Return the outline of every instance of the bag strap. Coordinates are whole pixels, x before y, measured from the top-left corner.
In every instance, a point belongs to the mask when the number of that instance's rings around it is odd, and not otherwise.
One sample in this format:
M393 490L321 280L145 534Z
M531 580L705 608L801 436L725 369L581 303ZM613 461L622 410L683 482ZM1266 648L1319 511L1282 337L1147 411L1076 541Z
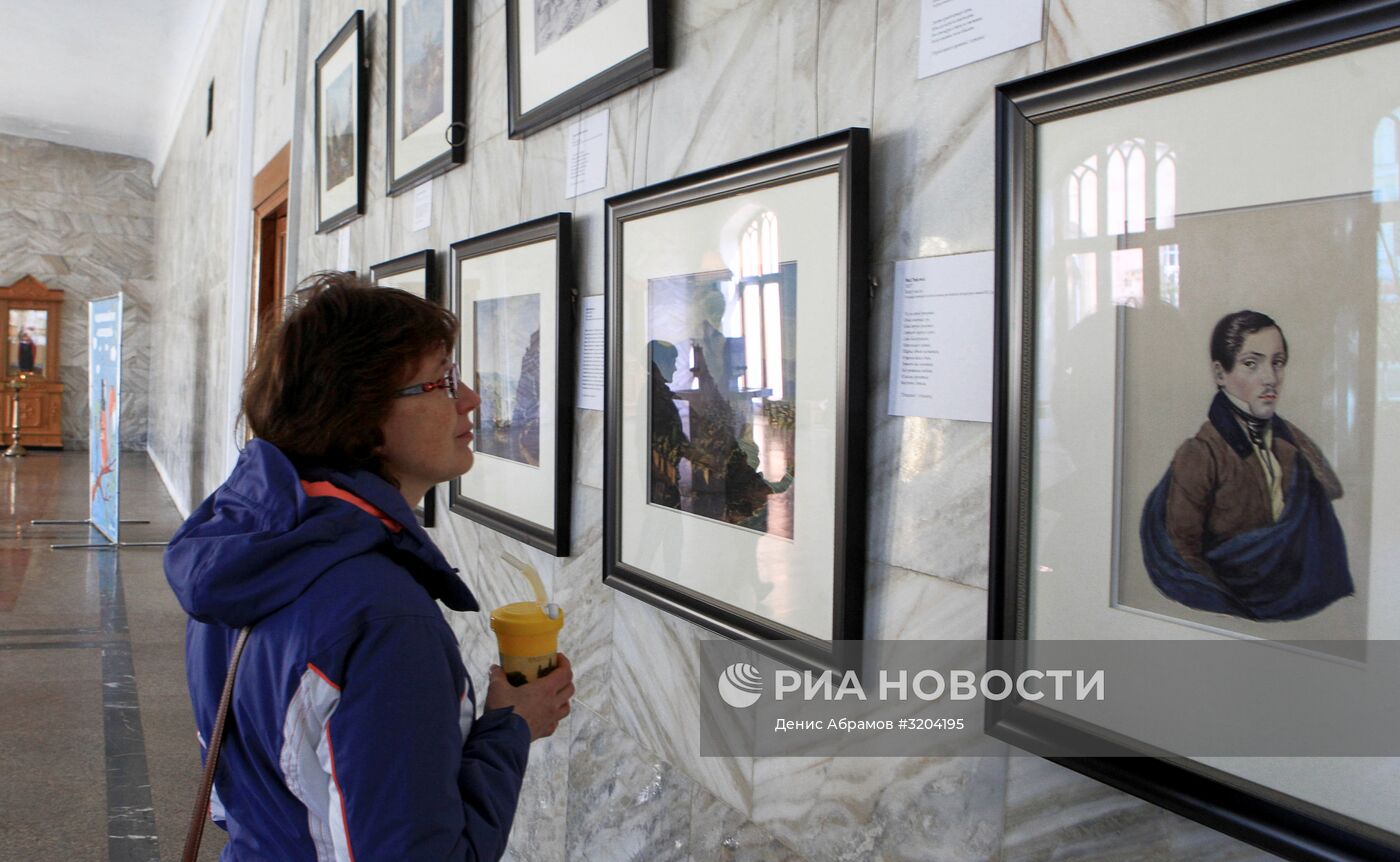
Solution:
M216 720L209 742L201 785L192 814L182 857L182 862L196 862L205 824L209 816L209 808L215 772L223 739L226 719L232 696L236 672L251 626L246 626L241 629L233 650L218 709Z

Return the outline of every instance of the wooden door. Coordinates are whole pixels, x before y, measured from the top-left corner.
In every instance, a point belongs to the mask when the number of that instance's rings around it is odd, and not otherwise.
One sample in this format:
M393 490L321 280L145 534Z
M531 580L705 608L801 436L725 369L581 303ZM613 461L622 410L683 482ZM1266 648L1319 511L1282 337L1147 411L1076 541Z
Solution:
M253 300L250 316L250 354L262 329L280 321L282 304L285 296L288 190L289 180L290 144L286 144L254 178L253 188L255 240L253 252Z
M249 310L248 357L250 362L260 333L279 322L285 293L288 195L289 187L290 143L287 143L258 173L253 182L253 230L251 306ZM251 430L244 426L243 437L245 442L253 437Z

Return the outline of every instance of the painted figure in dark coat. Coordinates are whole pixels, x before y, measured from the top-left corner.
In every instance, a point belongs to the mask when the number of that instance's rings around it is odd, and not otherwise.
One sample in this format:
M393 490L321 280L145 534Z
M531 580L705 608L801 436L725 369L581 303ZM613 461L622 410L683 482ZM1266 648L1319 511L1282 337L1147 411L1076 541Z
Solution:
M649 344L650 371L649 386L651 463L649 501L669 508L681 508L680 478L680 461L689 456L689 443L669 385L678 355L677 348L668 342L652 340Z
M21 330L18 339L18 367L21 372L33 372L36 368L36 345L27 330Z
M1211 337L1212 368L1218 390L1199 432L1179 447L1166 474L1146 502L1141 525L1144 562L1154 585L1165 595L1192 608L1258 620L1289 620L1310 616L1354 591L1343 534L1330 502L1343 496L1341 483L1317 444L1275 412L1288 359L1288 345L1278 324L1265 314L1246 310L1227 315L1218 322Z

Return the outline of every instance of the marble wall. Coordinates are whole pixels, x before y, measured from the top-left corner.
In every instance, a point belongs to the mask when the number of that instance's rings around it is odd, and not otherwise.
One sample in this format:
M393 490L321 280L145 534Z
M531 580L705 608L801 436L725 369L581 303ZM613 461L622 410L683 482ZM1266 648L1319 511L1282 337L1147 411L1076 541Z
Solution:
M256 102L254 122L254 143L252 167L256 173L291 139L294 122L294 104L297 38L297 4L292 0L268 0L262 33L259 42L256 76Z
M563 197L565 144L561 124L518 142L506 138L504 0L472 1L468 162L433 180L432 226L411 230L411 196L385 197L385 4L310 0L300 77L306 108L297 119L299 189L298 276L337 266L338 233L314 234L311 61L356 8L366 7L372 88L366 214L346 226L353 267L365 273L374 263L561 210L574 214L579 292L603 293L603 200L611 195L850 125L872 128L872 268L882 285L889 285L898 259L991 249L994 240L992 88L997 83L1265 6L1268 0L1047 0L1042 42L922 81L915 79L919 0L677 0L673 5L674 54L671 71L612 98L607 188L571 200ZM569 616L562 643L575 662L578 690L574 715L534 750L508 856L517 860L612 859L834 860L1259 859L1267 855L1048 762L1031 758L733 759L699 757L699 649L706 633L601 584L602 413L577 412L572 557L557 560L453 515L443 513L433 534L488 607L525 596L498 556L503 550L531 560ZM985 424L885 416L891 296L880 289L872 309L871 459L866 632L872 638L979 638L986 629L990 432ZM153 443L196 501L220 479L202 456L229 418L219 415L225 291L220 275L229 143L202 139L202 112L192 108L157 196L162 287L169 293L157 318L153 389L172 409L152 422ZM452 616L478 680L495 645L481 615ZM202 72L229 69L229 49L216 46ZM238 22L224 22L224 40L237 43Z
M150 348L149 315L155 292L155 194L150 163L141 159L0 134L0 285L10 285L27 274L64 293L60 377L64 384L62 429L64 449L88 449L88 405L87 300L122 292L126 295L123 328L123 394L120 419L122 447L144 451L147 445Z
M243 4L222 4L222 20L194 76L195 83L158 183L155 206L160 301L153 306L151 381L153 397L149 451L181 511L188 511L224 479L225 451L233 432L233 419L225 414L227 391L229 279L239 101L250 96L237 92L243 22ZM211 79L216 83L212 130L206 134L207 86Z

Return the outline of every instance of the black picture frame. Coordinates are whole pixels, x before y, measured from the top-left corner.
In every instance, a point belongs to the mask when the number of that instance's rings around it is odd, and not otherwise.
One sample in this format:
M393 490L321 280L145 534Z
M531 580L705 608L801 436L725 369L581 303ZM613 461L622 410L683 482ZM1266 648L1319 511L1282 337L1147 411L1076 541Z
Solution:
M419 271L423 272L422 282L424 286L422 297L443 306L442 290L437 271L437 252L433 249L423 249L372 265L370 269L370 277L377 284L387 279L408 275ZM403 288L418 293L417 288Z
M606 330L606 390L603 581L611 587L728 638L752 640L755 647L789 663L810 667L841 667L839 641L859 640L863 634L865 557L869 283L867 248L869 134L867 129L852 128L610 198L605 202ZM649 401L644 391L623 395L631 375L655 373L624 370L624 356L643 348L627 344L627 308L640 298L629 298L626 286L627 231L649 219L741 195L776 194L786 186L833 176L830 234L820 231L832 260L817 268L829 273L831 287L808 276L821 293L796 291L799 307L824 310L834 342L804 354L794 350L794 380L800 378L817 353L830 353L830 378L820 384L833 396L823 409L832 417L830 448L816 447L830 463L831 486L817 485L808 493L832 500L832 522L803 525L793 518L788 522L795 549L820 534L822 560L830 560L830 568L802 574L830 585L829 636L817 636L678 582L671 571L650 571L625 559L624 529L646 532L626 522L624 481L633 482L631 493L644 504L633 512L658 512L676 526L695 516L678 502L666 509L651 500L655 493L625 475L627 459L648 463L647 450L624 451L625 424L631 420L647 428L653 456L657 442L651 419L628 419L628 408ZM752 532L733 519L717 524L725 542L744 543ZM724 275L742 296L744 276L725 268ZM674 272L648 274L647 291L657 282L651 277L674 278ZM770 530L769 502L763 503L764 530ZM718 231L701 240L718 250ZM711 560L718 546L695 551ZM787 248L807 248L784 235ZM800 417L807 406L798 401L792 413ZM804 264L811 266L817 255L810 254ZM665 236L648 244L666 245Z
M996 87L996 274L997 290L988 634L990 663L1014 674L1023 668L1033 620L1034 467L1037 462L1036 386L1041 336L1038 331L1036 267L1041 227L1049 223L1037 203L1042 181L1038 174L1042 129L1048 123L1097 111L1110 111L1155 97L1237 81L1251 74L1309 62L1400 37L1400 4L1391 0L1340 0L1330 3L1285 3ZM1337 812L1172 753L1155 752L1140 742L1067 717L1016 696L986 704L986 731L992 736L1033 751L1064 750L1063 744L1122 751L1119 757L1047 757L1051 761L1283 857L1301 860L1369 860L1400 857L1400 837Z
M443 304L442 290L437 270L437 252L433 249L424 249L372 265L370 269L371 280L378 285L405 289L439 305ZM421 504L413 509L420 525L433 528L436 524L436 487L429 489ZM394 279L421 273L422 291L413 286L393 283ZM420 279L409 279L415 283Z
M314 76L314 145L316 173L317 234L325 233L336 229L362 215L364 211L369 97L368 92L368 69L364 48L364 10L356 10L316 58ZM352 152L348 157L353 160L353 200L340 206L327 201L328 190L338 188L346 179L328 188L325 183L327 167L343 164L343 154L329 166L323 154L325 147L323 115L326 104L323 70L333 61L344 62L340 57L342 51L352 51L347 71L352 72L348 82L351 89ZM332 87L340 83L338 76Z
M395 167L400 138L396 124L397 101L396 96L397 82L405 76L401 67L403 58L396 49L398 30L401 26L397 12L402 0L388 0L387 23L386 170L386 194L391 197L406 191L465 162L467 141L467 126L468 50L470 30L468 0L442 0L445 9L450 10L451 24L444 34L444 57L442 63L448 108L447 125L440 142L442 146L433 154L400 172Z
M481 407L474 416L476 462L472 471L450 483L449 510L528 545L563 558L570 554L572 500L575 366L575 315L576 293L573 270L572 216L565 211L455 242L451 246L450 306L462 323L462 336L458 343L457 360L465 381L481 394L476 361L466 358L462 342L475 336L475 312L467 307L462 276L464 265L483 265L492 257L515 253L545 243L553 243L551 282L531 285L513 280L504 287L532 286L533 292L492 295L488 300L538 296L541 324L536 362L542 379L536 390L540 405L553 404L554 434L541 433L535 447L536 464L528 465L528 460L494 456L482 447L489 429L483 427ZM487 495L511 488L531 497L532 487L552 494L552 503L535 517ZM484 485L476 494L466 484L479 479ZM551 340L554 357L552 368L546 360ZM553 307L553 326L546 325L551 303ZM534 476L522 464L541 471ZM544 397L552 385L554 399ZM494 470L493 477L484 475L488 469Z
M521 139L665 71L670 63L669 8L668 0L633 0L646 9L646 45L619 62L590 74L531 108L522 105L522 64L530 62L523 46L520 0L505 0L507 50L509 138Z

